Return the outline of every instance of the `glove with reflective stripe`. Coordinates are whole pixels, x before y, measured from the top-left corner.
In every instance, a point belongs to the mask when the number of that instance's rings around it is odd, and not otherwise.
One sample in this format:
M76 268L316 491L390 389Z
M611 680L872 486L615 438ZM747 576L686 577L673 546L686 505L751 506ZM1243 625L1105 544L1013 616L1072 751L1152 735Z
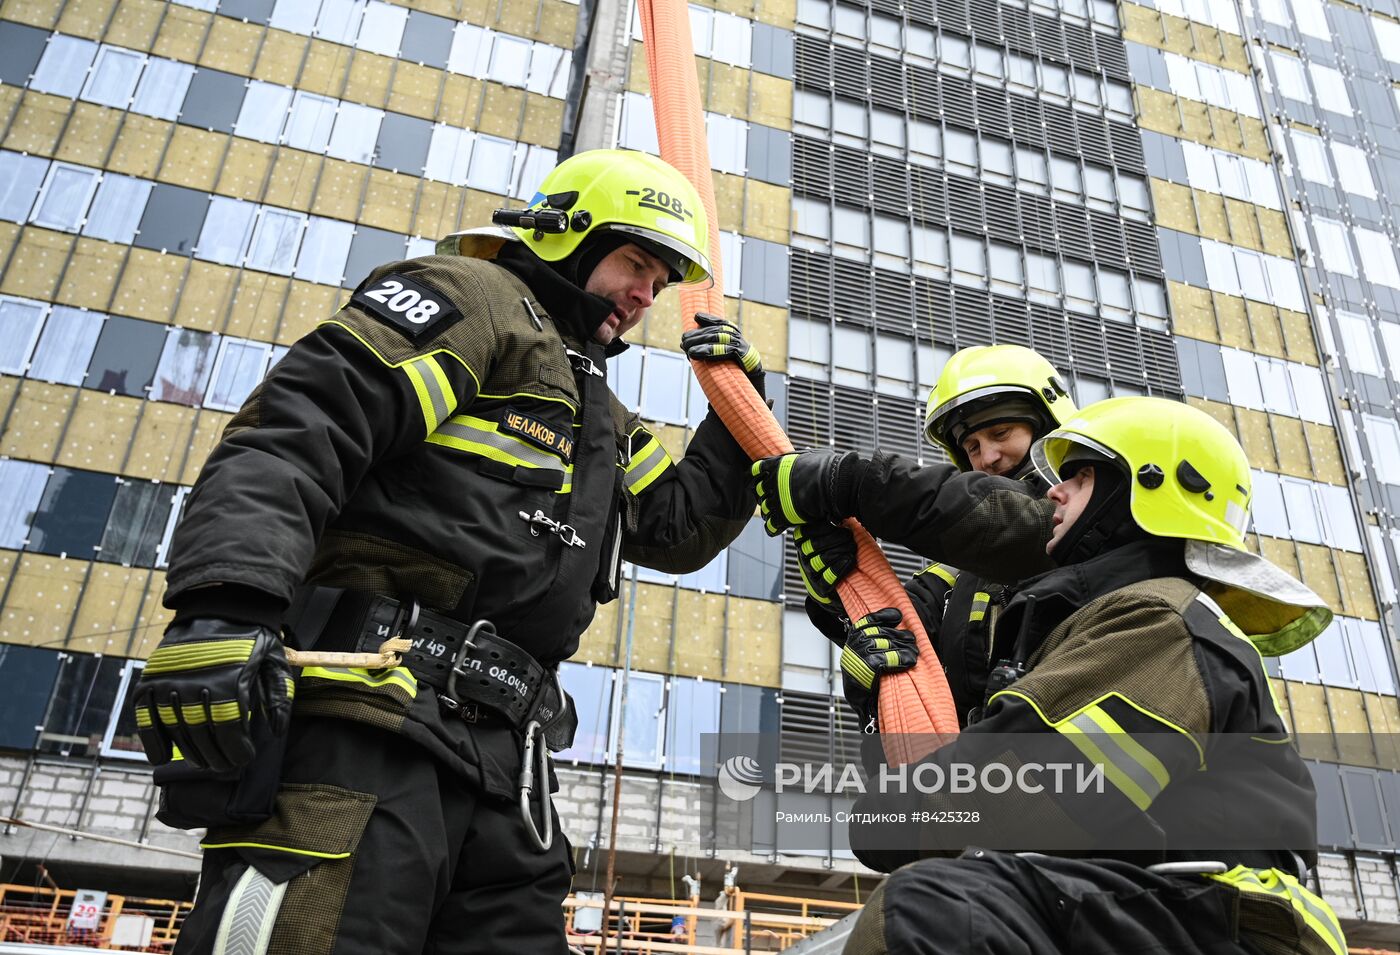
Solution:
M837 613L841 608L835 596L837 582L856 565L856 547L853 534L844 526L818 523L797 526L793 533L799 567L805 588L811 599Z
M690 358L704 361L733 360L739 363L748 377L761 389L763 370L760 353L757 348L745 340L737 326L726 320L708 313L697 313L695 317L699 327L685 332L681 335L681 347Z
M150 763L161 766L172 759L174 746L193 765L217 771L230 771L248 763L255 754L249 724L255 713L262 712L275 736L284 733L290 716L295 681L279 636L267 627L208 617L198 617L173 624L148 660L135 692L135 710L138 732Z
M869 732L873 732L873 723L877 709L878 680L885 674L906 670L915 665L919 650L913 632L896 628L903 618L897 608L884 608L854 621L847 632L847 639L840 660L845 698L859 715L863 726Z
M814 522L836 523L851 515L855 489L866 464L856 452L839 453L831 450L812 450L764 458L754 462L750 472L754 478L754 488L767 533L772 537L791 527Z

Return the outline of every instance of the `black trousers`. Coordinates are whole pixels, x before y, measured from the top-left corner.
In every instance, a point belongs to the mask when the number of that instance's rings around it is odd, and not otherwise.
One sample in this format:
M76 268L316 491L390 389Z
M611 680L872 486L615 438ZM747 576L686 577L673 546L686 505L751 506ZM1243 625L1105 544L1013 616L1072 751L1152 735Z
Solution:
M976 953L980 955L1105 955L1123 953L1250 955L1258 951L1238 941L1237 891L1221 884L1190 877L1160 877L1130 863L1016 855L971 848L957 859L927 859L898 868L872 895L846 945L845 955Z
M488 797L399 735L345 719L300 718L293 721L275 816L255 826L212 830L208 833L199 894L174 951L180 955L233 952L309 955L468 955L472 953L522 952L562 955L566 950L562 904L572 881L571 852L556 823L551 851L538 852L526 833L516 805Z

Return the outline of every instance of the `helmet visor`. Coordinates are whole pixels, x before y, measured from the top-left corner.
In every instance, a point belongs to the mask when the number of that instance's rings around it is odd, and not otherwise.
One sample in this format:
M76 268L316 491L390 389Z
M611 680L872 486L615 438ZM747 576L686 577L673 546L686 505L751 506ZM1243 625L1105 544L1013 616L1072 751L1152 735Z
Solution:
M952 443L945 435L948 425L952 420L955 412L973 403L995 398L1000 395L1035 395L1031 389L1020 385L998 384L972 390L949 400L936 408L926 417L925 432L930 441Z
M712 283L713 279L709 260L702 252L675 238L658 231L621 223L609 223L604 227L611 231L633 235L646 241L646 249L659 255L674 272L680 275L680 284Z
M1059 429L1048 434L1033 445L1031 451L1032 464L1041 478L1052 487L1061 483L1060 469L1076 445L1109 460L1119 460L1119 455L1107 446L1075 432Z

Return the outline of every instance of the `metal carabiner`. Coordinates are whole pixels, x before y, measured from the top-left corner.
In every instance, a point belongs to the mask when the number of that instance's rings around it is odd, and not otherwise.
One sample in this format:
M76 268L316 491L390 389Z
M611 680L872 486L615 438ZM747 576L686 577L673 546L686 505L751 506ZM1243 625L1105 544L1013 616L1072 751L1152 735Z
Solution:
M532 720L526 725L524 751L519 786L519 801L521 816L528 833L539 852L546 852L552 847L553 833L552 805L548 791L548 748L536 746L542 730L539 720ZM532 764L538 748L539 758L539 774L542 790L540 799L542 820L545 832L543 838L535 825L531 808L531 796L535 786L535 769Z

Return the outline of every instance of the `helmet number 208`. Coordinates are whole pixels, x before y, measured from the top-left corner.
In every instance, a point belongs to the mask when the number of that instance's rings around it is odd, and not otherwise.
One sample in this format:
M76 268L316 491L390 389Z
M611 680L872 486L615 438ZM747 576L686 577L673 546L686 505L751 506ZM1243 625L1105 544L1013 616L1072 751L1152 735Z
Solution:
M364 293L366 297L384 304L392 311L402 314L407 321L419 325L426 323L441 310L440 304L432 299L422 296L418 291L404 287L402 283L388 278L374 288Z

